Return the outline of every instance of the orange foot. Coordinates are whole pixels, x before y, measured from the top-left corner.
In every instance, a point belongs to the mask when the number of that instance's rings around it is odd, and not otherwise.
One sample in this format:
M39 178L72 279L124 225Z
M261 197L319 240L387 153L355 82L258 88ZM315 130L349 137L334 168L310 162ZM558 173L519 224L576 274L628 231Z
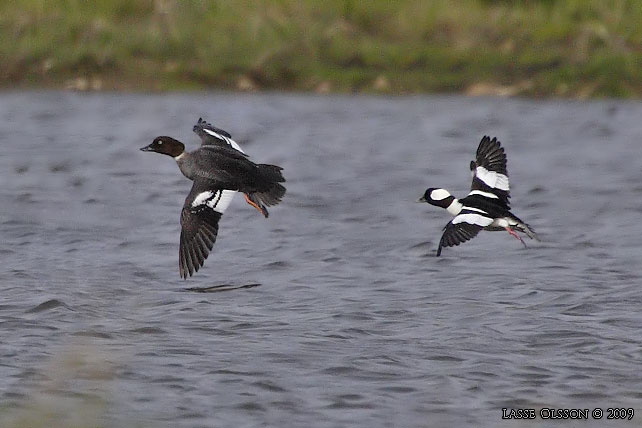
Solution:
M245 199L248 204L252 206L256 209L263 215L264 215L267 219L268 215L267 209L258 205L253 201L251 200L247 194L244 194Z
M504 228L513 236L517 239L526 247L526 245L524 241L522 239L515 231L508 227Z

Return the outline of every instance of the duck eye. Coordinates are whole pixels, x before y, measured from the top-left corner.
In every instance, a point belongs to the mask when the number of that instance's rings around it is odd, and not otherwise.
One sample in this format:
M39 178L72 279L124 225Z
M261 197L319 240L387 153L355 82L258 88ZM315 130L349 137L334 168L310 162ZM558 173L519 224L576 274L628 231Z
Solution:
M160 139L158 142L159 145L162 145L163 143L162 139L161 141Z

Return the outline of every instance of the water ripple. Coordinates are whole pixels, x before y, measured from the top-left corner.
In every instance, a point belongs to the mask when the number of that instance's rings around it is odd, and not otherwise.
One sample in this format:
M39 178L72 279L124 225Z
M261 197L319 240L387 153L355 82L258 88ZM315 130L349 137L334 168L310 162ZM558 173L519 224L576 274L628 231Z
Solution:
M4 144L0 164L1 291L0 296L0 392L9 415L21 407L35 414L72 414L99 414L85 425L186 427L199 426L513 426L498 424L502 407L602 407L609 403L631 408L639 404L642 295L639 246L641 104L611 101L572 102L450 97L371 97L217 93L145 95L147 94L0 93L0 139ZM137 151L158 134L174 135L192 148L199 146L190 124L203 115L237 136L252 135L251 159L283 165L288 193L266 221L237 197L221 219L218 240L204 267L186 282L178 278L179 213L191 186L169 158ZM448 214L433 206L413 203L428 186L448 187L457 197L469 191L468 165L481 134L496 134L507 148L514 212L531 224L544 239L525 248L505 233L482 232L474 240L434 256ZM22 123L44 123L48 126L18 127Z

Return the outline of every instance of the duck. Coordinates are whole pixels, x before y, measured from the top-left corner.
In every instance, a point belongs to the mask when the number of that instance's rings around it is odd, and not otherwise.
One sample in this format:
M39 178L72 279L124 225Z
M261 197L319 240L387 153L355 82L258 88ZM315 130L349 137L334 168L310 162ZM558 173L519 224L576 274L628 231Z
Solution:
M201 146L211 145L227 147L231 147L243 153L245 153L236 141L232 139L231 135L228 132L216 127L201 118L199 118L192 131L197 134L201 139ZM251 194L243 194L247 203L256 209L266 218L270 215L265 205L258 200L254 199L255 195ZM236 191L228 190L223 190L223 199L232 198Z
M426 203L445 209L453 218L444 228L436 254L438 258L441 254L442 248L456 246L472 239L482 230L493 231L506 231L521 242L526 248L526 244L518 232L523 233L531 239L539 241L539 237L529 225L511 212L510 203L510 186L507 169L507 158L503 147L496 137L483 136L477 148L475 160L471 161L469 166L472 177L471 189L467 196L461 199L456 198L443 188L428 188L416 202Z
M202 267L216 241L221 217L228 207L236 193L243 193L246 201L267 219L269 215L267 207L276 205L281 202L287 190L281 183L285 182L281 167L275 165L254 163L233 139L229 133L199 118L193 130L201 139L201 147L188 153L183 143L169 136L159 136L153 139L152 143L139 150L146 152L153 152L173 157L183 175L194 183L185 201L180 215L181 231L179 245L179 274L184 279L190 277Z

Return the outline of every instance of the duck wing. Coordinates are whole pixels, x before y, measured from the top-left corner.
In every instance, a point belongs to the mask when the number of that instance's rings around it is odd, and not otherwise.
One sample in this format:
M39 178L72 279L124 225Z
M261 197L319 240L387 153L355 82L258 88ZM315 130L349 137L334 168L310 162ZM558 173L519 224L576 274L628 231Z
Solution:
M194 124L193 130L201 139L203 146L208 145L221 145L229 147L244 153L240 146L234 141L229 133L207 122L200 117L195 125Z
M220 218L229 205L236 192L218 188L215 183L204 180L195 180L191 190L185 201L181 214L181 231L179 249L179 275L184 279L198 271L203 265L213 247L217 237Z
M491 138L485 135L480 142L476 154L476 159L470 162L470 168L472 175L471 191L469 195L478 195L497 200L508 209L509 208L510 188L507 170L507 159L504 150L497 138Z
M439 246L436 254L437 258L441 253L442 247L447 247L456 246L473 238L485 227L493 223L494 219L488 216L488 214L482 210L466 207L464 207L461 212L450 221L444 228L444 232L440 240Z

